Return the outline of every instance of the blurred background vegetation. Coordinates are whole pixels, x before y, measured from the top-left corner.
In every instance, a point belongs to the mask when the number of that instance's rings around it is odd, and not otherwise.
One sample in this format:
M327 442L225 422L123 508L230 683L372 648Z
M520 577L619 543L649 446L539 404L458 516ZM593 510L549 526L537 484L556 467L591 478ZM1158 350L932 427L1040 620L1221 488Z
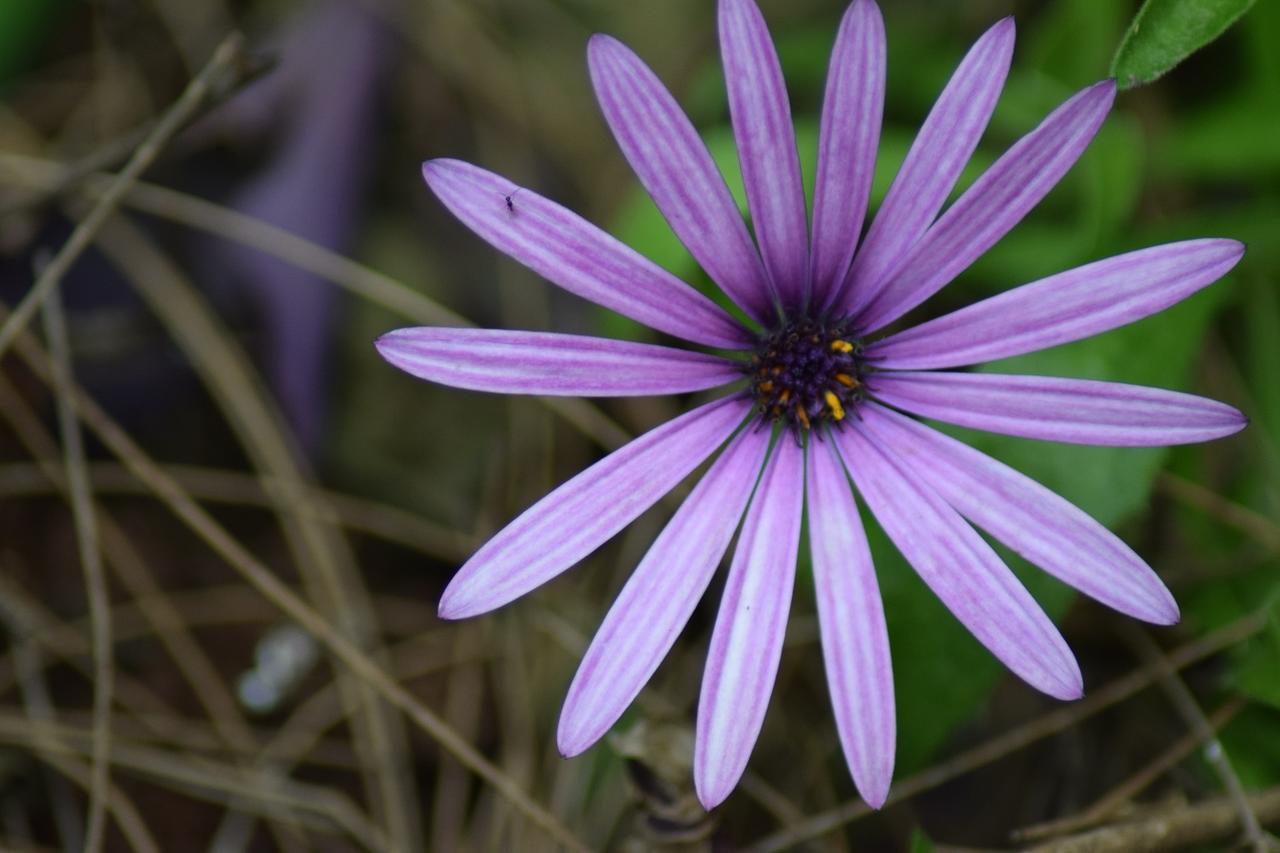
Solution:
M1280 60L1280 5L1261 2L1221 37L1154 84L1124 92L1088 153L1036 211L916 316L930 316L1081 263L1166 240L1213 235L1246 241L1246 258L1227 278L1177 307L1129 328L996 367L1182 388L1233 403L1252 417L1251 428L1225 442L1165 451L1074 447L965 432L966 439L1052 487L1122 534L1165 577L1184 609L1178 627L1149 630L1108 612L1007 555L1081 657L1087 699L1060 706L1013 679L939 605L878 531L871 531L893 646L899 717L897 789L883 813L863 814L843 763L829 709L807 567L802 565L788 644L766 725L741 789L710 818L693 801L687 750L716 588L614 738L565 762L553 747L558 707L587 639L671 509L660 505L562 579L493 615L457 624L434 618L438 593L470 550L522 508L617 443L681 411L687 400L649 399L557 404L485 396L418 383L377 359L371 341L394 326L445 322L652 338L655 334L559 292L475 239L432 198L418 175L421 160L442 155L475 161L578 211L698 287L710 287L631 176L596 109L584 65L587 36L606 31L629 43L678 95L742 199L715 39L714 2L579 0L0 0L0 295L7 318L85 217L109 212L46 305L65 304L73 383L50 384L46 366L61 363L57 315L7 344L0 392L0 846L21 850L76 849L98 833L88 803L102 749L110 752L105 849L554 849L571 835L588 848L877 850L1015 847L1097 831L1121 846L1159 820L1181 827L1162 843L1226 849L1240 836L1234 778L1265 821L1280 818ZM885 121L872 205L882 197L929 106L969 44L996 19L1014 13L1019 31L1012 72L987 134L958 190L1071 92L1105 76L1138 4L1108 0L905 1L883 4L889 47ZM789 82L802 161L810 178L828 53L844 5L833 0L762 0ZM110 181L186 89L182 128L155 148L145 176L113 201ZM233 29L246 33L206 75L207 93L189 86ZM78 458L59 406L85 421L86 458ZM106 589L94 592L94 552L102 551ZM1207 838L1187 827L1210 826L1213 807L1226 823ZM1216 727L1233 775L1207 745ZM77 549L93 517L100 546ZM93 630L109 604L110 639Z

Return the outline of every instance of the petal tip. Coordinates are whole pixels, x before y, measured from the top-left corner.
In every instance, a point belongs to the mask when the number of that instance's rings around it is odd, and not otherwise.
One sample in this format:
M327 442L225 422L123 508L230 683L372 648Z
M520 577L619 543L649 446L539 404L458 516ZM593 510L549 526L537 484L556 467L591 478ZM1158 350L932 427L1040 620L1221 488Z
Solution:
M880 810L887 801L890 790L893 770L892 760L887 765L877 768L862 778L855 778L855 784L859 793L868 807L875 810Z
M483 602L467 595L465 589L457 584L456 580L450 583L442 594L438 605L437 614L440 619L452 621L458 620L481 614L492 608L484 606Z
M697 796L704 809L709 812L713 810L725 801L732 789L731 785L726 786L720 781L713 784L711 780L704 780L701 774L695 773L695 788Z
M557 750L563 758L568 759L576 757L584 752L594 744L598 738L590 738L583 735L582 727L577 720L567 713L562 711L556 737Z

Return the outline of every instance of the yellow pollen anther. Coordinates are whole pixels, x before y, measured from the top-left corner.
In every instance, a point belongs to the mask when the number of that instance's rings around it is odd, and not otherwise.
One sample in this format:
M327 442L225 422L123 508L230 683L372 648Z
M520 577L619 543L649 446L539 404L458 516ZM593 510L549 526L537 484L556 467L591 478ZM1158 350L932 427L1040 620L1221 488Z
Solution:
M804 429L806 430L810 429L811 424L808 416L806 412L803 408L797 408L796 413L797 418L801 423Z
M847 374L842 373L838 373L833 377L836 381L845 386L851 388L856 388L860 384L857 379Z
M838 339L833 341L829 344L831 350L843 353L849 353L853 351L854 347L850 342Z
M832 413L832 415L836 421L841 421L845 416L845 412L838 397L833 392L828 390L824 394L824 399Z
M791 393L790 389L785 389L779 394L778 400L780 404L786 405L790 399Z
M768 394L772 392L774 388L774 384L770 381L766 381L758 384L758 390L762 393Z

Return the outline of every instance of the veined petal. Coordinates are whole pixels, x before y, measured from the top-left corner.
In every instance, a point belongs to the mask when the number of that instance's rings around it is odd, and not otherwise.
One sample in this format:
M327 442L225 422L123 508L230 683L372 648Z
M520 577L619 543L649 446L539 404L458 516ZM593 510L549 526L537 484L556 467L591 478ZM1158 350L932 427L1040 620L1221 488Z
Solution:
M1082 90L1061 105L996 161L942 216L913 247L910 258L858 315L857 326L864 332L872 332L892 322L936 293L1007 233L1052 189L1084 152L1102 124L1114 101L1115 83L1109 79Z
M1112 382L1027 375L964 373L895 372L877 373L868 380L868 388L880 401L915 414L980 430L1052 441L1111 446L1164 446L1208 441L1235 433L1248 423L1244 415L1232 407L1207 398L1155 388Z
M946 200L985 129L1007 76L1012 54L1015 32L1013 18L1005 18L992 27L974 44L949 81L923 125L873 221L866 238L855 257L836 303L840 313L852 316L865 306L904 262L911 247L922 236Z
M560 718L557 736L559 750L566 756L578 755L607 732L640 692L669 651L705 591L738 526L764 462L771 432L748 428L740 432L691 493L653 544L622 590L587 650L568 692Z
M1156 624L1173 624L1180 618L1176 601L1155 572L1122 540L1077 507L1030 478L963 443L870 402L860 410L864 425L911 467L915 476L932 488L956 510L1010 548L1064 582L1104 604L1136 618Z
M812 301L820 310L829 307L853 257L867 208L882 123L886 59L885 37L882 16L874 0L854 0L844 15L830 59L821 122L816 171L811 262Z
M778 441L746 517L735 552L710 645L698 708L694 765L695 785L700 801L710 810L724 800L742 775L761 728L779 664L791 598L802 517L804 464L803 451L785 434Z
M776 316L765 271L738 208L712 158L686 115L649 67L627 47L612 37L597 34L589 41L588 54L591 77L601 109L626 159L672 228L707 274L732 300L757 321L767 323Z
M460 388L499 393L584 396L634 396L690 392L714 387L742 379L742 370L735 362L719 357L661 346L593 337L548 333L464 328L419 327L395 330L382 336L375 344L380 354L392 364L417 377Z
M718 448L742 422L750 410L749 403L738 395L703 405L631 441L555 489L517 517L476 552L457 573L442 595L439 610L441 618L458 619L494 610L546 582L588 555L656 502Z
M1075 658L1052 622L985 541L930 488L924 485L882 442L870 438L860 424L837 432L836 438L854 482L882 527L915 570L957 619L1008 668L1034 688L1060 699L1075 699L1082 695L1082 677Z
M804 309L808 299L808 233L804 189L788 97L778 58L763 17L754 0L720 0L718 17L720 44L732 124L758 245L778 300L788 313Z
M1201 239L1168 244L1123 254L1050 276L892 335L868 347L867 354L878 366L891 369L933 369L969 365L1030 352L1081 339L1128 324L1171 306L1220 278L1238 262L1245 248L1240 242L1224 239Z
M564 207L491 172L458 160L436 159L422 165L427 184L456 217L488 243L564 289L660 331L706 346L740 349L751 345L750 335L729 314L688 285Z
M885 617L871 556L853 493L837 449L831 440L811 441L808 452L807 497L811 553L824 661L836 722L845 758L860 793L868 805L879 809L887 797L894 766L896 731L893 675Z

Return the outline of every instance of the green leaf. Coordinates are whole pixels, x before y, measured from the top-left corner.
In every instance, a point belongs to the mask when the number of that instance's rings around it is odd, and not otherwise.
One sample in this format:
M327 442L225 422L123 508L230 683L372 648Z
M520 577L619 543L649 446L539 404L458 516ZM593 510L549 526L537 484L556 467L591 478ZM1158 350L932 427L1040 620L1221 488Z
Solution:
M1122 90L1152 82L1162 76L1188 57L1217 38L1254 4L1254 0L1146 0L1127 32L1112 62L1111 75L1116 78Z

